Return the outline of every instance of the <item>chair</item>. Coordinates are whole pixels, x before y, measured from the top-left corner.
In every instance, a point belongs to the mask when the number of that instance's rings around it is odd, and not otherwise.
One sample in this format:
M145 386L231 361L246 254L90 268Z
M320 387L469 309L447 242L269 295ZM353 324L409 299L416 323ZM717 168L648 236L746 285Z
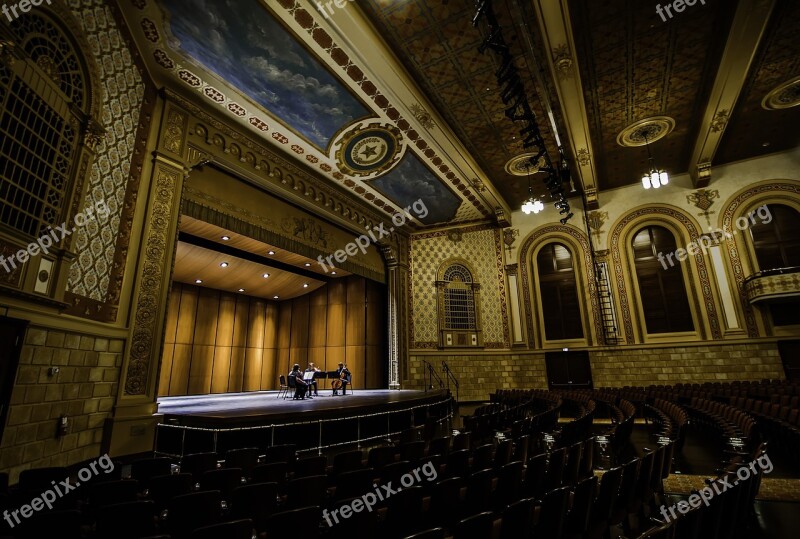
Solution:
M495 451L493 466L497 471L503 466L511 462L511 459L513 451L513 442L509 438L499 443Z
M258 465L253 470L251 481L254 483L269 483L273 482L278 484L279 490L283 489L287 480L287 466L285 462L273 462L271 463Z
M516 462L511 462L501 467L498 473L498 481L495 496L495 504L499 511L514 501L520 499L522 492L523 463L518 461Z
M331 507L330 515L339 514L340 521L330 529L326 537L330 539L351 539L354 537L368 537L370 538L378 536L378 523L377 514L371 510L367 510L363 503L363 501L360 496L340 500ZM348 518L342 518L341 510L346 506L352 509L354 501L361 503L361 510L357 512L353 511Z
M266 448L264 462L269 463L282 462L286 464L288 470L292 470L296 459L296 445L292 444L285 444L281 445L277 445Z
M325 475L327 472L327 456L323 455L318 455L297 460L295 466L294 478L308 477L314 475Z
M397 449L392 446L379 446L371 449L368 454L367 462L367 466L375 469L379 469L393 462L397 453Z
M201 527L194 530L190 535L190 539L252 539L253 522L248 519L242 519L224 523Z
M581 460L583 449L583 442L578 442L569 447L567 457L567 461L564 480L565 484L573 485L576 484L580 476Z
M362 467L363 453L359 450L353 450L335 455L333 460L332 473L334 476L343 473L359 469Z
M321 516L321 509L317 506L310 506L281 512L273 514L268 520L265 527L270 530L268 537L293 537L304 534L298 532L298 522L305 526L311 526L312 530L316 530ZM330 525L334 525L332 520Z
M277 509L278 483L256 483L238 487L232 492L230 503L230 517L236 519L250 519L258 533L267 531L266 523L269 518Z
M438 482L433 485L431 493L430 508L428 512L429 521L430 525L434 526L444 524L449 528L463 516L463 506L461 498L461 491L465 484L465 479L461 478L449 478Z
M588 531L590 522L589 521L597 484L597 477L592 476L581 481L575 486L571 508L567 514L564 530L566 536L583 537Z
M547 454L541 454L530 458L527 464L524 486L524 490L527 496L531 496L537 499L541 498L545 491L545 482L547 466Z
M478 447L473 451L472 468L474 470L483 470L492 467L492 463L494 448L493 444L486 444Z
M288 394L289 387L287 383L286 376L282 374L279 377L279 390L277 398L280 398L282 393L284 399L287 398Z
M336 476L335 483L336 488L334 498L337 501L347 498L352 498L360 496L373 491L374 486L373 482L375 475L375 471L371 468L361 468L363 469L354 470L342 473Z
M588 538L602 537L607 529L611 520L612 512L617 505L623 469L622 467L616 467L605 472L600 481L600 485L598 493L592 505Z
M425 441L414 441L412 442L407 442L400 445L400 460L403 461L415 462L424 458L425 456Z
M173 539L178 539L186 537L196 528L212 525L218 523L221 517L221 493L217 491L204 491L178 496L172 499L169 504L168 515L164 528Z
M532 498L526 498L514 502L506 507L502 514L502 522L500 539L510 539L527 538L531 537L534 528L535 500Z
M224 468L222 469L206 471L201 478L200 487L200 491L219 491L223 500L229 500L233 490L242 484L242 470L239 468Z
M473 514L490 510L492 509L492 486L494 475L494 471L490 468L472 473L468 480L466 499L467 514Z
M569 487L565 486L554 490L550 491L543 497L542 502L540 516L535 528L537 537L545 537L549 539L561 539L563 532L563 527L566 514L569 497Z
M97 514L96 522L98 539L139 539L137 538L155 534L155 523L156 507L154 501L138 501L105 506L102 511ZM44 535L40 537L49 537Z
M187 473L151 477L149 484L148 493L148 498L154 501L158 511L165 509L174 497L190 493L193 489L194 483L193 476Z
M385 525L385 529L390 530L398 536L403 536L416 532L422 524L421 519L417 517L423 514L424 504L424 489L419 486L415 486L406 488L386 499L387 509Z
M494 515L490 512L484 512L459 521L455 529L453 539L484 539L492 537L494 522Z
M185 455L181 460L180 469L182 473L188 473L192 474L194 482L198 483L203 473L217 468L218 460L218 455L213 452L204 452Z
M445 477L461 477L465 479L469 477L470 462L470 452L466 449L450 452L447 456L445 471Z
M137 480L119 480L110 482L90 484L88 492L88 497L89 507L96 509L109 505L136 501L139 490L139 485Z
M435 528L427 530L415 534L404 537L403 539L444 539L445 533L443 528Z
M15 536L21 539L37 539L52 538L56 537L66 539L81 539L81 516L79 511L75 510L66 510L64 511L45 511L33 514L29 520L23 521ZM97 539L113 539L109 536L102 536ZM126 536L120 535L116 537L126 538Z
M241 468L244 477L250 478L254 467L258 464L259 450L258 448L241 448L239 449L231 449L226 452L224 466L226 468Z
M545 480L545 490L549 492L550 491L560 487L562 485L565 466L566 452L566 448L562 448L550 453Z
M436 438L430 441L429 446L427 452L427 456L436 455L440 455L444 457L449 453L451 440L450 437L439 437L441 438Z
M288 481L286 486L287 496L286 505L287 509L294 509L312 506L318 506L322 507L326 505L327 487L327 476L319 475L295 479Z
M171 459L164 457L156 457L152 458L147 458L134 461L131 466L131 478L139 481L141 488L146 489L149 479L156 476L167 475L171 474Z

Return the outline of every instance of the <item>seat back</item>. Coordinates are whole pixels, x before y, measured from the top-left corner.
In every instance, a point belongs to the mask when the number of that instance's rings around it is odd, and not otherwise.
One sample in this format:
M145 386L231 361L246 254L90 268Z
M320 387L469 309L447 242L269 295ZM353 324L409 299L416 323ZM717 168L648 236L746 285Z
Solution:
M258 464L258 460L260 449L251 447L249 448L229 449L225 455L225 468L241 468L245 477L251 477L253 468Z
M548 492L542 500L542 505L539 520L536 526L536 536L556 539L561 537L562 535L569 497L569 487L565 486Z
M362 467L363 455L362 451L357 450L337 454L334 457L332 471L334 475L335 475L359 469Z
M154 518L156 514L156 507L153 501L137 501L106 506L98 514L96 519L98 539L139 539L137 538L155 534Z
M149 480L148 498L154 501L158 510L165 509L169 503L174 497L190 493L192 491L194 484L193 476L188 473L181 473L154 477Z
M568 513L565 525L565 531L581 536L586 533L589 527L590 514L597 486L597 477L592 476L581 481L575 487L571 508Z
M169 502L167 519L164 526L173 539L189 536L190 532L197 528L218 523L221 517L221 506L222 496L220 491L202 491L183 495L177 496Z
M460 521L455 528L453 539L485 539L492 536L494 523L494 515L490 512L484 512L467 518Z
M233 521L197 528L190 534L190 539L252 539L253 524L251 520L247 519L241 519Z
M289 510L311 506L324 506L326 501L326 495L327 477L323 475L318 475L295 479L288 481L286 487L287 495L286 506Z
M521 537L531 537L534 528L535 500L532 498L526 498L514 502L505 509L502 514L502 522L500 539L517 539Z
M188 473L192 474L195 483L199 482L202 475L205 471L213 470L217 468L218 455L213 452L205 452L186 455L181 459L180 467L181 473Z

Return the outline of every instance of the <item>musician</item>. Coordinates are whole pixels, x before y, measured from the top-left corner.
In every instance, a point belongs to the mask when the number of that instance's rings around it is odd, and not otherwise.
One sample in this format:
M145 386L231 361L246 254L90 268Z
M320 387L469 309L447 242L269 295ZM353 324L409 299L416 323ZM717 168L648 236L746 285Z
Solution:
M351 379L351 373L343 363L339 363L338 368L336 372L336 377L332 383L333 391L333 396L338 395L338 388L341 387L342 391L342 395L346 395L346 386L350 383Z
M309 394L313 388L314 397L318 396L318 385L316 379L317 378L313 378L309 383L309 390L308 388ZM310 362L304 372L318 372L320 371L313 362Z
M295 379L295 393L293 399L302 400L305 398L306 393L308 389L308 384L303 378L303 374L300 370L300 364L294 364L293 369L289 374L289 377Z

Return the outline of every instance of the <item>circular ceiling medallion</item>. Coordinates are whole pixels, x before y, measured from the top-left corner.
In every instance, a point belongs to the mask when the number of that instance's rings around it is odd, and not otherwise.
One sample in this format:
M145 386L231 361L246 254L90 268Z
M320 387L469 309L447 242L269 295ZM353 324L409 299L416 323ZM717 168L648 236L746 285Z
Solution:
M797 77L780 85L768 93L762 101L762 107L767 110L780 110L800 105L800 77Z
M620 146L627 147L634 147L643 146L648 143L652 143L668 135L675 128L675 120L666 116L655 116L638 121L628 126L621 131L617 137L617 142Z
M505 169L509 174L517 176L527 176L529 173L534 174L538 172L541 166L543 166L542 159L535 165L531 164L530 160L536 153L524 153L510 159L505 165Z
M350 176L359 177L378 176L392 168L399 160L399 156L402 152L402 135L396 127L389 125L373 125L362 128L358 126L342 134L340 138L333 144L336 148L335 155L336 163L341 172Z

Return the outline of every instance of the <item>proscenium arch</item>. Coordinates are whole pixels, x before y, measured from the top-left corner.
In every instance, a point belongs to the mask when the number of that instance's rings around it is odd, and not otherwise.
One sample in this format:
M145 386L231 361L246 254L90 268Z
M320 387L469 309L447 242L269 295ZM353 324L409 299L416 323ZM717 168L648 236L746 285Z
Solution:
M744 279L756 271L757 265L752 244L748 239L749 235L734 233L738 231L736 224L737 219L747 215L764 204L782 204L800 211L800 181L788 179L769 179L741 189L728 198L719 214L718 226L722 229L725 239L732 237L733 241L725 241L725 263L729 279L737 288L731 292L741 300L735 303L737 313L744 321L748 337L756 337L766 334L766 322L763 317L757 317L756 312L747 300L744 288Z
M539 314L533 303L533 258L545 244L554 242L564 244L570 249L575 261L576 282L582 307L582 320L584 331L584 339L589 347L599 342L599 337L603 334L596 282L588 238L585 234L574 226L549 224L539 227L530 232L523 240L519 252L520 273L522 281L523 307L527 336L526 341L529 348L536 346L541 348L544 342L539 334L534 332L534 327L539 327ZM587 292L590 300L588 305L585 299ZM534 325L534 316L536 316L536 325Z
M609 236L609 245L616 291L616 302L626 342L630 344L646 342L646 333L640 307L630 306L633 297L639 305L638 284L635 275L631 242L636 232L650 225L662 226L674 234L678 248L686 248L692 241L697 242L702 229L695 219L680 209L670 205L649 205L636 208L615 222ZM711 280L710 265L703 251L688 258L681 265L690 305L694 316L695 330L699 339L722 339L719 318L718 299L715 295ZM636 325L631 310L636 312Z

